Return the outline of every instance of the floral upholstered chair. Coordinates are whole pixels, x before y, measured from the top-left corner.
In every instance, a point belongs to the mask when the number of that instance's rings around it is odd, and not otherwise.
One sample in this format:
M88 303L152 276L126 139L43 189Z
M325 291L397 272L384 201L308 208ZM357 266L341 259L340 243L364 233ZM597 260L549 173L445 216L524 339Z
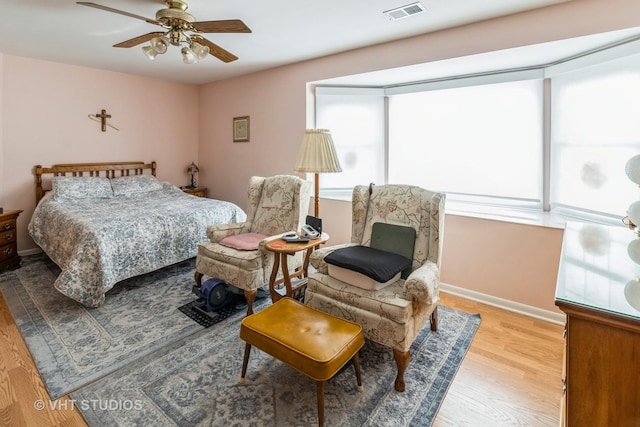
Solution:
M352 209L352 230L351 243L317 249L311 256L310 262L318 271L310 276L305 295L305 304L333 315L361 324L366 338L392 348L397 367L395 389L400 392L405 390L404 374L410 358L410 347L417 335L429 320L432 331L437 330L437 308L439 300L439 278L443 239L445 194L430 191L415 186L399 185L357 186L353 189ZM333 270L330 258L340 250L348 252L354 248L370 250L373 244L399 254L405 251L405 266L400 277L396 276L385 283L361 281L360 272L342 268ZM380 267L380 262L376 262L373 269Z
M252 177L249 181L247 218L244 223L237 223L208 227L207 232L210 241L199 244L196 265L195 279L197 286L201 286L203 275L222 280L227 283L243 290L248 305L247 314L253 314L253 305L258 289L267 283L275 260L274 253L266 250L265 246L268 241L290 231L299 231L305 221L308 210L311 192L311 183L296 176L284 175L277 175L270 177ZM301 252L291 257L288 266L293 270L301 268L303 261Z

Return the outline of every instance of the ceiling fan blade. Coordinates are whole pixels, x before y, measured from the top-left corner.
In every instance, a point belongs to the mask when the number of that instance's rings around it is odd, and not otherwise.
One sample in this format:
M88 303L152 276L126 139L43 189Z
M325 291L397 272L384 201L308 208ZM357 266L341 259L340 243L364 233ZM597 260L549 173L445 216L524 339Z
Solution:
M200 36L195 35L190 37L191 39L201 44L209 47L211 56L212 55L224 62L228 63L234 61L238 59L238 57L229 52L217 45L207 39Z
M205 33L252 33L251 29L245 25L243 21L238 19L231 20L225 20L205 21L193 22L192 25L195 30Z
M105 6L90 2L76 2L76 4L87 6L126 16L145 21L146 22L157 25L162 25L158 21L138 15L124 11Z
M134 38L121 42L112 47L125 48L130 48L148 41L155 37L160 37L164 35L164 32L154 32L139 36Z

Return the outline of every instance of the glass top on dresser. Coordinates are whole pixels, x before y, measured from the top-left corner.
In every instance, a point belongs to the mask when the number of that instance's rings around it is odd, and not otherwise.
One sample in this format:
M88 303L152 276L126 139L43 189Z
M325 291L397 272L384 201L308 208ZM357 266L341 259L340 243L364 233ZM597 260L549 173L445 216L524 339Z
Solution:
M576 222L567 222L564 233L556 291L556 300L584 306L640 320L640 239L633 230L622 226L618 227Z

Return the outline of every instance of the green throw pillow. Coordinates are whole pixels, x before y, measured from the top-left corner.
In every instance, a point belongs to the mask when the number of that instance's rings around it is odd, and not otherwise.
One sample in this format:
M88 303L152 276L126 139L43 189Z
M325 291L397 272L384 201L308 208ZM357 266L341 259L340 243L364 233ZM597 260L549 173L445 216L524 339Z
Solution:
M372 231L371 242L370 247L381 250L401 255L410 260L413 260L413 256L416 236L416 232L414 228L406 226L377 222L373 224ZM412 271L411 265L403 271L401 277L405 280Z

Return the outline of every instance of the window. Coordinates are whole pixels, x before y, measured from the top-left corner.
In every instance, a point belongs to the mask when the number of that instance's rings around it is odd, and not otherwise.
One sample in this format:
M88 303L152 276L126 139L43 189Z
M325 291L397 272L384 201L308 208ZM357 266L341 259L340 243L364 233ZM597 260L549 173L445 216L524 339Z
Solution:
M385 113L383 92L379 90L340 89L334 90L327 88L316 88L316 128L330 129L343 172L322 174L320 178L322 193L339 194L350 198L353 187L358 184L383 183L385 179L384 172Z
M640 198L640 192L624 173L626 160L640 152L640 59L636 55L552 77L552 125L551 142L552 152L551 175L551 207L568 208L601 213L619 217L623 215L630 204Z
M448 207L460 211L496 214L502 208L534 208L528 211L518 210L517 217L524 218L550 207L552 211L589 220L619 223L630 204L640 198L640 190L624 174L626 161L640 151L640 40L611 46L573 57L569 60L509 72L481 73L470 77L439 78L432 81L368 89L337 87L316 87L316 115L318 127L331 129L345 174L323 175L322 189L344 189L343 195L350 198L352 186L371 182L412 184L447 193Z
M526 80L428 91L390 96L389 105L389 131L388 166L390 183L408 183L448 193L448 199L494 198L493 203L541 207L542 200L542 80Z

